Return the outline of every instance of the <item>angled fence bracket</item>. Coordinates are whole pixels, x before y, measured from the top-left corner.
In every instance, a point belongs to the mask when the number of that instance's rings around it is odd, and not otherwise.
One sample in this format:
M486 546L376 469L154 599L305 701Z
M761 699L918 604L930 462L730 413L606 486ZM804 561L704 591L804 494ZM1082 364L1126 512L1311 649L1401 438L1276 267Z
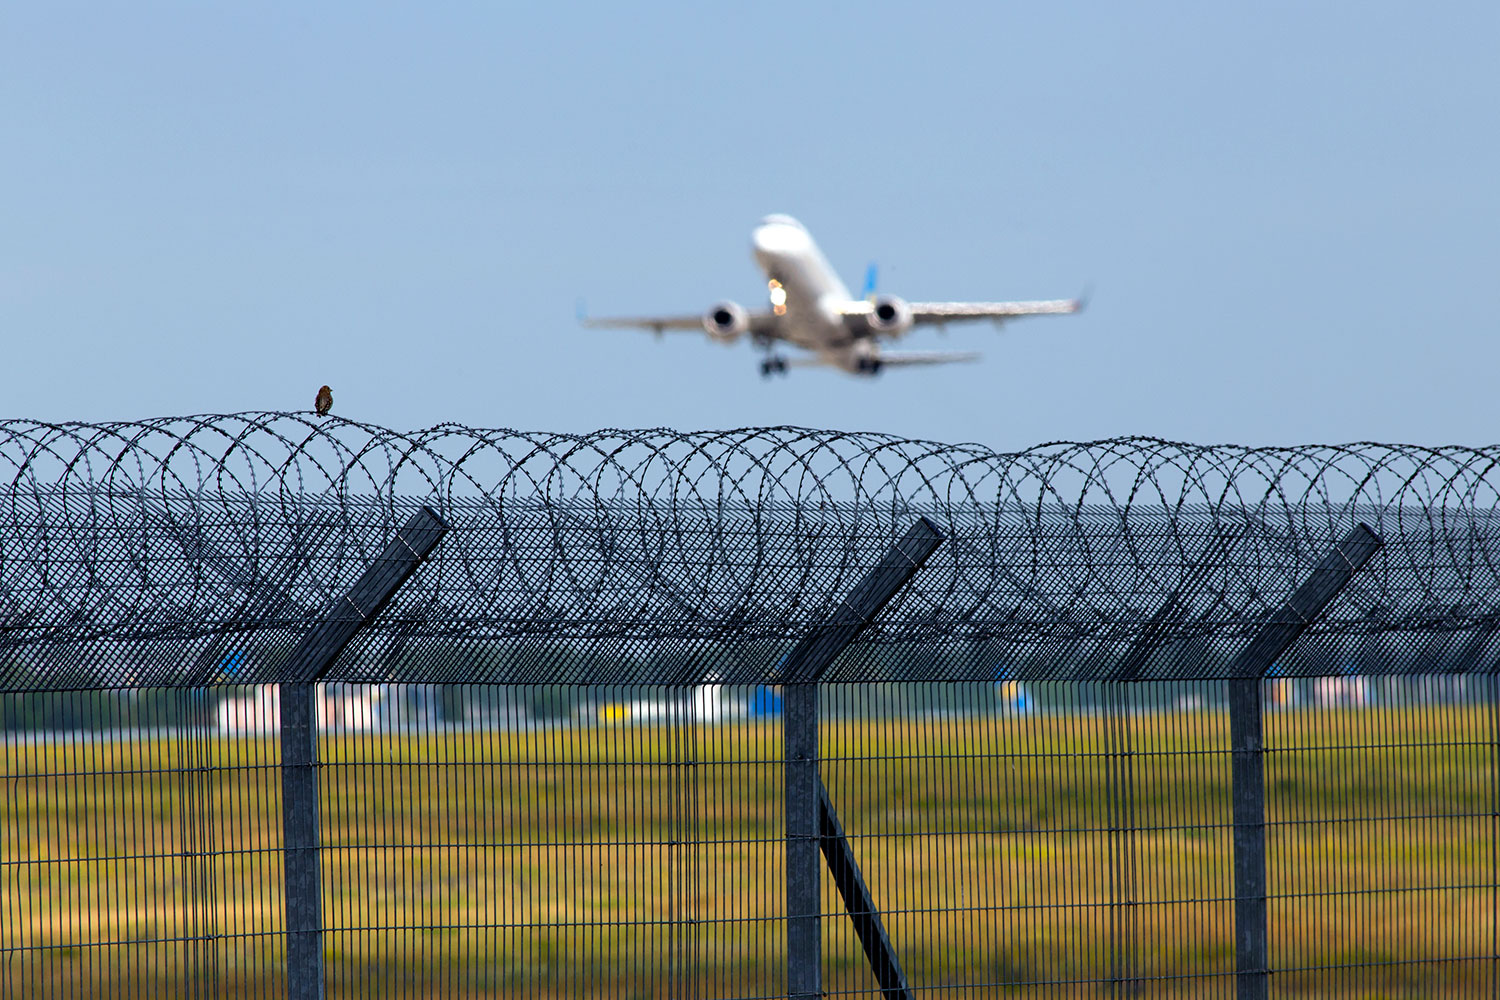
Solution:
M1266 673L1384 543L1369 527L1360 522L1320 562L1285 604L1273 614L1229 667L1229 700L1232 761L1233 837L1237 1000L1266 1000L1269 990L1265 781L1263 751L1262 684Z
M777 679L783 686L783 718L787 859L787 981L789 998L821 998L820 881L819 851L824 854L886 1000L911 1000L911 993L818 770L818 684L824 672L916 572L944 539L934 523L921 517L860 582L827 622L802 639L781 663Z
M314 699L317 684L360 629L372 620L438 543L449 527L426 505L414 514L350 589L294 649L284 667L279 693L281 741L287 1000L322 1000L325 993L317 768L317 727Z

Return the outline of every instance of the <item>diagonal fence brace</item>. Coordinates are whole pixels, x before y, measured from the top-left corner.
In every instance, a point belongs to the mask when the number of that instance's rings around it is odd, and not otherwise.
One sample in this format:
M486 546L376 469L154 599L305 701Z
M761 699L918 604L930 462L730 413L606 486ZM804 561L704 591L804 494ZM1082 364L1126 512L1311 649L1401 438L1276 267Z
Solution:
M881 989L884 1000L913 1000L913 996L872 896L859 868L826 788L820 779L818 783L820 843L823 855L842 898L857 935Z
M319 816L317 786L317 727L314 706L315 686L362 627L378 613L439 542L449 527L426 505L414 514L350 589L292 651L285 666L279 694L281 743L287 991L288 1000L323 1000L325 987L323 955Z
M920 568L945 537L926 517L920 518L884 555L834 612L830 621L799 641L782 663L776 680L783 685L783 726L786 809L787 949L788 997L821 998L820 881L819 850L827 855L847 908L883 987L894 976L886 997L910 997L900 967L876 913L873 923L881 932L867 935L875 911L818 771L818 683L829 666Z
M1233 836L1237 1000L1265 1000L1269 991L1269 967L1267 910L1266 817L1261 689L1265 674L1379 549L1383 542L1366 524L1357 524L1321 561L1282 607L1276 611L1229 667L1229 699L1232 760Z

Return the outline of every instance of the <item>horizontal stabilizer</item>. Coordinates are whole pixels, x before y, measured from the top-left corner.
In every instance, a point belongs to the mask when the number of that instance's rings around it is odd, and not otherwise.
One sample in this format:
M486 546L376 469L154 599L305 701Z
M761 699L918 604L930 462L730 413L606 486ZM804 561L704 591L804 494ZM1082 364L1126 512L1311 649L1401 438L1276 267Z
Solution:
M882 367L930 365L953 363L966 363L978 361L982 355L978 352L902 351L904 352L882 352L877 356Z
M1080 299L1003 302L912 302L910 307L915 323L921 324L980 319L1002 320L1027 316L1068 314L1080 311L1085 303Z

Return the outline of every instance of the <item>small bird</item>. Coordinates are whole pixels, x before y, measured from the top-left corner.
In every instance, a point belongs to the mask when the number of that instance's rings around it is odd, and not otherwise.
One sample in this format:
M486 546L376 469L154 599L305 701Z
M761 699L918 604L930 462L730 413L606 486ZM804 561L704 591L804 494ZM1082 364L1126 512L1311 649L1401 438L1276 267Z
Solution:
M325 416L329 414L333 403L333 399L330 387L324 384L319 390L315 398L315 413L320 416Z

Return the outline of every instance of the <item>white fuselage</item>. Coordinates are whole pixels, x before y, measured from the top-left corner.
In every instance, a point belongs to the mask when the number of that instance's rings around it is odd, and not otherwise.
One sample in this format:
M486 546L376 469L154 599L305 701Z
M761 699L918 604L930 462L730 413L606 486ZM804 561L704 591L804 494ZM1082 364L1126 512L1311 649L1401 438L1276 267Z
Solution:
M770 282L779 282L785 292L784 313L779 314L777 336L799 347L816 352L839 367L854 369L859 357L873 352L873 345L856 337L845 321L842 311L851 301L850 293L803 226L788 216L769 216L752 232L752 249L755 260Z

